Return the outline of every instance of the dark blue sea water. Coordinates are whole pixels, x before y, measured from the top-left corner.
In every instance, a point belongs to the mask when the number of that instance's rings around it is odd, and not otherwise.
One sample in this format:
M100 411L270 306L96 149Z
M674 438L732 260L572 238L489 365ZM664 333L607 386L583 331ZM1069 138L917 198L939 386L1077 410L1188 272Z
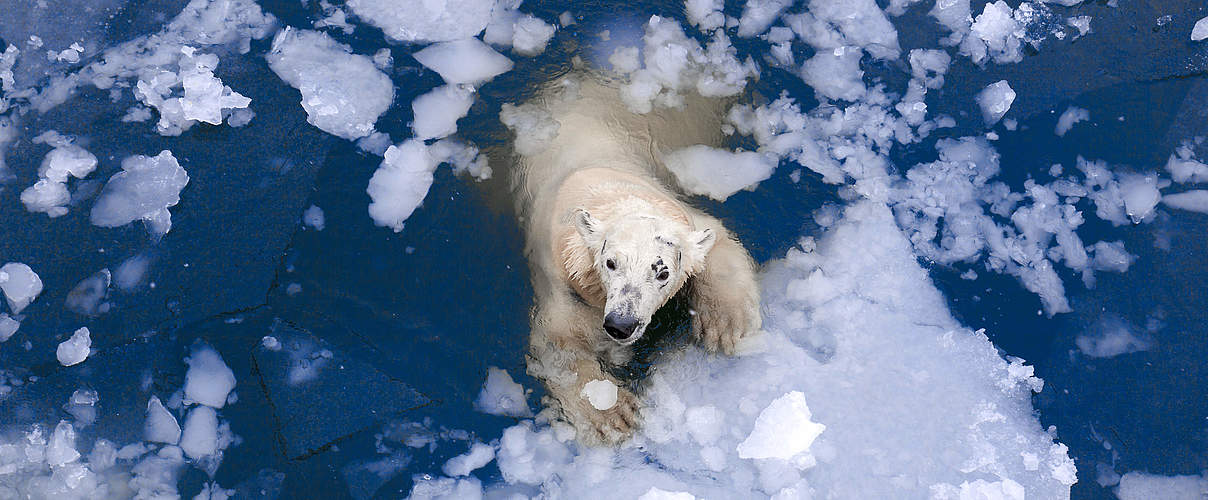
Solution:
M238 401L222 412L243 443L229 449L215 479L222 485L260 485L268 470L285 474L277 484L284 498L335 498L369 493L381 498L405 497L414 474L434 472L461 449L416 450L408 467L383 485L341 472L351 464L374 458L375 435L393 418L422 421L492 439L515 420L475 412L472 405L490 365L504 368L534 393L528 401L538 407L541 385L523 374L531 292L519 228L498 180L478 184L440 169L428 197L399 234L375 226L367 215L365 185L381 159L308 125L296 91L271 73L263 57L269 41L262 40L245 56L224 56L216 76L251 99L257 117L245 128L198 126L179 137L161 137L147 124L118 121L133 101L89 88L47 113L22 117L22 138L6 155L18 181L0 190L0 262L21 261L35 268L46 285L16 337L0 345L0 368L23 367L38 377L0 404L0 426L58 421L67 396L82 384L101 390L100 419L86 434L128 443L141 437L143 372L151 371L157 392L170 393L183 382L183 358L198 339L217 347L236 374ZM1208 467L1208 301L1208 215L1164 210L1152 224L1116 228L1091 217L1080 231L1086 241L1121 239L1138 258L1126 274L1100 273L1096 287L1088 290L1073 273L1062 273L1074 312L1050 318L1039 313L1040 302L1013 278L983 272L973 281L959 278L965 269L926 265L960 321L986 332L1003 353L1027 359L1047 384L1033 400L1043 426L1053 425L1080 469L1074 498L1102 498L1111 494L1096 483L1096 464L1166 475L1199 473ZM991 82L1007 78L1019 96L1008 115L1021 125L1017 132L996 126L1004 178L1018 191L1027 179L1047 180L1053 162L1071 167L1079 155L1141 170L1159 169L1180 140L1208 133L1208 79L1203 72L1206 49L1185 39L1192 23L1208 13L1194 0L1087 4L1079 12L1094 16L1094 33L1073 43L1049 41L1017 64L981 68L955 57L944 88L928 95L929 113L953 115L958 125L892 154L898 170L934 159L934 140L980 133L983 127L971 97ZM173 229L160 243L151 245L141 224L113 230L91 226L83 206L56 220L27 212L16 197L30 181L48 147L27 140L47 128L87 139L86 147L102 161L93 179L111 176L122 157L171 149L192 178L173 214ZM526 2L521 10L552 22L569 9L578 23L559 30L546 51L485 85L458 134L485 149L503 147L510 136L497 119L500 104L522 101L538 84L568 70L573 55L587 56L599 30L637 23L653 14L683 19L681 2ZM836 189L810 174L794 184L785 165L753 192L741 192L724 203L695 200L733 228L760 262L781 257L801 236L821 234L812 211L839 200ZM183 0L97 2L103 16L77 10L89 2L67 2L51 11L78 21L65 28L52 19L3 14L29 8L21 1L0 1L0 38L11 41L58 30L84 34L105 47L154 31L183 7ZM389 47L394 58L395 105L376 124L397 143L409 135L410 100L441 82L408 57L415 47L387 44L378 30L360 24L354 34L330 33L364 55ZM340 354L343 375L325 382L322 391L282 394L278 361L254 348L264 335L308 337ZM148 274L157 286L131 294L112 293L113 311L96 319L82 318L61 306L68 290L82 278L144 251L154 259ZM1101 360L1080 355L1073 341L1107 313L1140 328L1156 317L1161 323L1149 350ZM936 47L941 33L924 3L895 20L904 50ZM95 355L78 368L63 368L54 360L54 346L85 323L93 332ZM794 75L768 68L750 91L752 100L773 99L785 88L811 108L812 92ZM319 9L295 0L263 0L260 5L287 25L309 27ZM1070 104L1088 109L1093 119L1060 138L1051 133L1058 115ZM300 224L300 214L313 203L326 211L326 230L315 231ZM900 86L906 81L900 67L886 64L864 76ZM189 468L180 486L183 496L194 495L208 478ZM759 50L759 44L735 41L743 55ZM1176 14L1167 26L1154 24L1164 14ZM293 282L302 286L296 296L285 293Z

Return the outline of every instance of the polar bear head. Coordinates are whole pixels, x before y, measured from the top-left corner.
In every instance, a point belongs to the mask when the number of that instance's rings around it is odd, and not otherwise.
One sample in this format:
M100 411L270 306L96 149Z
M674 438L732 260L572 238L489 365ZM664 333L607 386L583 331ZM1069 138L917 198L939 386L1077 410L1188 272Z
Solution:
M715 242L716 234L710 229L697 230L686 224L648 212L614 216L602 222L583 209L577 209L575 215L576 228L590 254L592 263L599 278L599 290L604 296L604 331L614 340L623 345L631 344L641 337L655 312L674 296L691 276L704 268L706 257Z

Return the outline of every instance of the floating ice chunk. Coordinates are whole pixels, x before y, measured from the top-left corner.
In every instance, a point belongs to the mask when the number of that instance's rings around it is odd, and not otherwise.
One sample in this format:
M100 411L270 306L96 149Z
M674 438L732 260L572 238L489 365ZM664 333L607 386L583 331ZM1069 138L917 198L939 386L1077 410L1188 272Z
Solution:
M785 15L785 22L801 39L819 51L837 49L843 47L862 48L876 59L896 59L901 52L896 29L873 0L815 0L810 2L808 10L800 14Z
M1083 354L1097 358L1109 358L1129 353L1149 350L1152 346L1152 341L1137 333L1121 317L1109 313L1100 318L1090 329L1087 333L1076 337L1075 343Z
M82 180L97 167L97 158L89 152L78 146L68 144L56 147L45 156L39 169L39 180L21 193L20 198L26 209L32 212L42 212L53 218L65 215L68 211L67 205L71 199L66 184L70 176Z
M1125 211L1135 225L1149 219L1155 207L1162 198L1158 188L1158 180L1155 174L1122 174L1119 179L1119 187L1124 203Z
M556 31L555 27L531 15L526 14L517 19L513 25L512 46L516 53L525 56L535 56L543 52Z
M347 5L357 17L382 30L386 37L399 42L441 42L462 39L476 36L486 27L496 6L496 0L450 0L419 2L401 2L397 0L348 0Z
M471 445L471 449L464 454L449 459L443 466L442 471L447 475L452 477L465 476L491 462L495 457L495 450L493 446L486 444L476 442Z
M180 447L187 456L194 459L199 459L215 455L219 450L219 427L216 409L206 406L197 406L190 411L185 421L184 427L180 437Z
M1078 30L1078 33L1070 40L1075 40L1092 32L1091 22L1093 17L1084 15L1085 16L1074 16L1067 18L1067 24L1072 27Z
M536 485L546 480L571 461L570 449L555 437L554 431L547 428L535 432L530 421L525 421L504 430L496 457L497 463L503 478L510 484L520 483Z
M1022 27L1015 19L1011 7L1003 0L987 3L981 15L976 18L971 26L971 34L983 43L974 46L969 54L975 63L981 64L987 55L993 58L996 63L1002 64L1022 61L1021 43ZM968 51L969 44L962 45L962 53Z
M1100 241L1086 248L1093 254L1093 258L1091 262L1092 266L1095 270L1101 270L1112 271L1122 273L1127 271L1135 257L1126 251L1123 242L1119 241L1112 242Z
M493 14L491 20L482 36L482 40L487 43L495 46L508 47L512 45L515 33L515 24L522 14L513 8L505 8L502 4Z
M409 500L480 500L484 497L481 483L477 478L471 477L460 479L421 476L417 475L408 497Z
M1204 17L1197 21L1194 25L1190 36L1192 41L1200 41L1208 39L1208 17Z
M21 324L18 320L14 319L6 313L0 313L0 344L10 339L19 329Z
M755 152L734 152L702 145L696 145L670 152L664 159L667 167L674 175L679 185L688 193L708 196L719 201L724 201L730 196L743 189L752 190L761 182L769 178L778 164L778 159L772 155Z
M180 441L181 429L176 419L163 405L159 398L153 395L148 402L147 407L143 436L146 441L175 445Z
M76 389L62 408L68 413L72 415L78 425L82 426L87 426L95 423L97 415L97 410L96 405L99 401L99 395L96 390L84 389Z
M229 116L232 110L248 108L251 99L237 93L214 76L213 72L219 62L218 57L212 54L195 53L192 47L185 46L180 49L183 54L178 63L178 71L160 71L141 76L134 89L134 95L144 104L158 110L160 117L156 129L161 135L177 136L199 122L221 125L225 115ZM179 96L176 89L181 89Z
M56 350L56 356L61 365L66 366L72 366L81 363L89 356L91 343L90 332L87 327L81 327L74 332L70 338L59 344Z
M217 125L221 124L223 119L222 110L227 109L234 109L247 108L252 100L235 92L213 75L213 69L200 64L190 66L182 63L180 77L184 93L181 103L184 118Z
M315 205L311 205L303 214L302 220L305 225L321 232L325 227L325 215L322 209Z
M616 405L618 393L618 389L616 385L610 381L597 379L587 382L580 392L580 396L585 399L596 409L601 411L610 409Z
M526 155L534 155L545 151L557 135L560 125L547 110L533 103L522 104L518 106L504 103L499 114L500 121L515 133L514 147L519 154Z
M284 81L301 92L303 107L308 115L307 122L326 132L350 140L361 138L373 132L376 121L390 106L394 97L394 87L388 76L377 68L370 57L353 53L351 48L334 40L324 33L287 27L274 37L271 51L266 56L271 69Z
M640 496L637 500L696 500L696 497L690 493L686 492L679 492L663 490L657 487L652 487Z
M963 482L958 488L950 484L938 484L931 487L931 500L1026 500L1026 492L1023 486L1010 479L1004 479L1000 481L990 482L980 479L970 482Z
M471 38L455 41L437 43L414 53L413 57L422 65L438 73L447 83L479 85L488 81L499 75L511 70L514 65L510 59L492 49L488 45L477 39Z
M1208 477L1187 475L1177 476L1164 476L1135 471L1124 474L1120 479L1119 484L1115 491L1116 497L1120 500L1151 500L1155 499L1170 500L1202 500L1208 489Z
M802 80L819 94L827 98L854 101L858 100L864 96L867 90L862 81L864 73L860 68L859 62L863 53L859 48L842 47L831 50L820 51L803 63L800 71Z
M359 149L373 154L380 157L384 155L385 152L391 144L391 140L388 134L380 132L375 132L356 141Z
M0 268L0 290L5 296L11 314L18 314L37 298L43 288L43 283L37 274L26 264L13 262L9 262Z
M109 311L110 304L103 301L106 297L111 280L111 272L107 269L103 269L81 281L69 291L65 301L66 308L78 314L89 316L96 316Z
M416 139L425 140L444 137L454 134L457 130L457 121L466 115L474 101L474 92L465 86L449 84L437 88L416 98L412 103L413 117L412 128Z
M782 12L792 4L792 0L749 0L744 5L737 33L739 37L749 38L764 33L773 22L779 17Z
M710 31L723 26L725 23L725 16L723 12L724 4L723 0L685 0L685 12L689 22L703 32Z
M433 174L439 163L431 154L422 141L411 139L396 146L390 146L385 153L384 159L371 178L366 191L372 200L368 208L371 217L376 225L391 228L397 233L403 229L406 220L423 201L433 181Z
M122 171L111 176L92 208L90 217L92 224L103 227L119 227L137 220L145 221L153 236L158 238L169 232L171 225L171 215L168 208L176 205L180 199L180 193L189 181L189 177L169 150L165 150L155 157L139 155L128 157L122 161Z
M239 128L245 126L250 123L255 116L255 112L248 108L239 108L230 111L230 115L227 119L227 124L232 127Z
M1061 114L1056 125L1055 130L1056 135L1063 136L1078 122L1089 120L1090 116L1086 109L1070 106Z
M792 460L801 468L812 466L815 461L809 452L814 440L826 429L825 425L813 421L803 393L795 390L781 396L768 405L759 415L750 434L737 447L738 457L745 459L764 459L775 458L785 460Z
M991 126L995 124L1007 113L1016 97L1015 91L1011 88L1006 80L1002 80L986 86L977 96L976 99L981 109L986 126Z
M438 161L450 164L457 175L466 174L478 181L488 180L492 175L492 170L489 165L486 155L482 155L477 147L450 138L446 138L436 142L429 147L430 154Z
M1195 159L1190 142L1183 142L1169 158L1165 167L1167 171L1171 173L1172 181L1180 183L1192 182L1197 183L1208 182L1208 165L1200 162Z
M123 291L131 291L140 285L143 281L151 261L151 257L144 254L138 254L128 258L118 265L112 276L113 278L113 284Z
M525 389L518 383L514 382L506 370L490 366L487 378L474 404L475 410L494 415L518 417L525 417L533 415L527 404Z
M235 388L236 380L232 370L228 367L215 349L205 344L197 344L185 361L189 367L185 375L184 395L186 400L219 409L224 407L228 398L228 394Z
M1162 203L1168 206L1178 209L1208 214L1208 190L1194 190L1175 194L1168 194L1162 197Z
M76 449L76 434L72 425L66 421L60 421L56 426L47 444L45 452L45 460L47 464L52 467L61 467L69 463L74 462L82 456Z

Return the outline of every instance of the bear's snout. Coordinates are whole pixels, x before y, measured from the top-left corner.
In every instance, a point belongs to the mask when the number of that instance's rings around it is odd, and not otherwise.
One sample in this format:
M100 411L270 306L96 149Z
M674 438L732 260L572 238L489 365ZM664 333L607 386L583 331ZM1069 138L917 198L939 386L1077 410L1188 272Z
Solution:
M624 341L632 337L640 322L635 318L613 312L606 315L604 322L604 328L609 336L618 341Z

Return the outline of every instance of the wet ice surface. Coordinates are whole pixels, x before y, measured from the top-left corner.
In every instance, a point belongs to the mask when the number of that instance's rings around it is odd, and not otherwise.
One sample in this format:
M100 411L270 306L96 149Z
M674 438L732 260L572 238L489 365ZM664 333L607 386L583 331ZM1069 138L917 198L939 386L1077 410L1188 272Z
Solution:
M405 12L379 1L20 2L1 0L0 73L0 263L0 464L0 490L86 496L103 487L116 495L402 497L544 495L574 498L605 491L622 498L833 497L1032 497L1195 498L1205 488L1203 296L1208 167L1205 66L1202 6L1007 2L863 2L673 2L627 6L624 14L572 5L436 1ZM510 204L488 194L508 169L483 153L515 138L516 147L540 150L558 125L521 102L569 65L574 56L628 74L622 95L637 112L675 104L686 92L735 97L728 150L695 150L676 180L738 233L764 267L767 350L735 359L713 359L670 338L647 380L647 426L631 446L614 453L579 449L539 414L541 386L523 373L530 289ZM582 393L596 407L608 407L613 389L596 383Z

